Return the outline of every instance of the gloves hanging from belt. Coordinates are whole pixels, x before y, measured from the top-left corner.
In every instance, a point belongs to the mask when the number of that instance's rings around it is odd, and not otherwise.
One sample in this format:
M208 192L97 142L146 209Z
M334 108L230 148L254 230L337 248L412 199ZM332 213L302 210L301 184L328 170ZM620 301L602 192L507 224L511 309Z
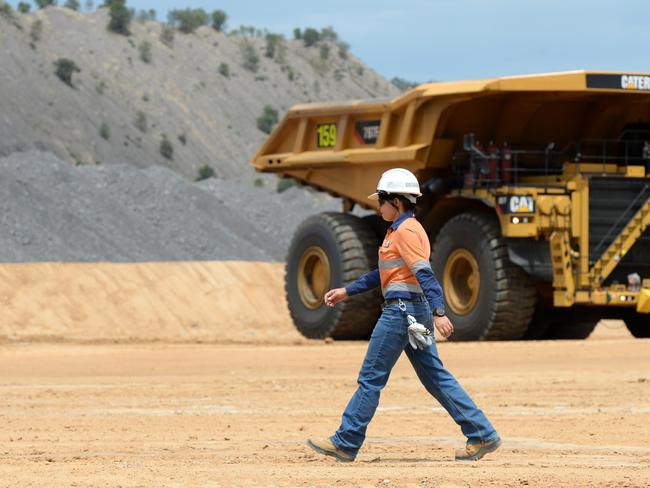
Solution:
M409 324L408 329L408 337L411 348L423 350L428 348L433 342L432 332L422 324L418 323L412 315L407 315L407 319Z

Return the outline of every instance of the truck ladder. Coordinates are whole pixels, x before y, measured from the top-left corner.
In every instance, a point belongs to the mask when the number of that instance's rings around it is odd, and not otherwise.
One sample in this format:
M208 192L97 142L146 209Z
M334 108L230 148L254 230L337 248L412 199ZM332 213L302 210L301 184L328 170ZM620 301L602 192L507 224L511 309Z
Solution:
M554 302L555 306L564 307L569 307L573 305L574 301L575 283L573 273L573 267L571 262L572 254L568 236L568 232L557 230L551 233L550 238L550 245L552 262L554 295Z
M593 266L591 272L590 271L592 284L595 288L600 287L602 283L614 269L622 258L642 234L650 224L650 195L648 195L645 202L597 261ZM644 196L650 188L647 184L642 190L637 198Z

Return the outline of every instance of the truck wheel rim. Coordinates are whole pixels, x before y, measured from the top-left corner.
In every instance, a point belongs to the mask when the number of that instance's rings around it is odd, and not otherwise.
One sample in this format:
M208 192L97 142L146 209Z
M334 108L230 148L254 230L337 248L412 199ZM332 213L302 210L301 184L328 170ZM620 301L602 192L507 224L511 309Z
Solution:
M444 274L443 286L448 305L455 314L460 315L466 315L474 308L478 300L480 284L480 272L477 260L467 249L456 249L449 257L445 265Z
M298 291L303 304L310 309L316 309L323 305L323 299L324 295L328 290L330 283L330 265L329 260L323 249L317 246L312 246L305 250L300 260L298 268Z

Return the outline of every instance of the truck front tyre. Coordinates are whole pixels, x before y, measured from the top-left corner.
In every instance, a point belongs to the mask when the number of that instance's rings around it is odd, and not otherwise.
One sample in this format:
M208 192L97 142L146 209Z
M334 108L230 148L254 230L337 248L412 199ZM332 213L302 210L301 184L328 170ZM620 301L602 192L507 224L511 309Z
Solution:
M534 312L536 300L536 289L530 277L520 268L509 261L506 240L501 236L499 224L495 216L487 213L464 213L451 218L438 233L432 246L432 267L443 287L447 313L454 326L455 331L449 339L456 341L479 340L517 340L523 336Z
M324 295L329 289L342 286L353 281L363 274L377 267L377 245L375 231L362 219L352 215L337 213L322 213L309 218L296 231L290 246L285 269L285 292L290 313L296 327L307 338L364 339L369 336L380 314L381 295L378 290L350 297L333 308L326 306L323 300Z

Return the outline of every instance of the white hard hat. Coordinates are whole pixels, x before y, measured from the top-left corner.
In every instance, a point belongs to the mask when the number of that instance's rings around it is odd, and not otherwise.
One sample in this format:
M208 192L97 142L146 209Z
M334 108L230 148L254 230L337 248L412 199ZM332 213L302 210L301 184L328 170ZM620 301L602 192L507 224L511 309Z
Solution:
M380 194L399 194L404 196L412 203L416 203L416 198L422 195L420 191L419 182L413 173L406 169L400 168L394 168L383 173L377 186L377 191L367 197L370 199L375 200L379 199Z

